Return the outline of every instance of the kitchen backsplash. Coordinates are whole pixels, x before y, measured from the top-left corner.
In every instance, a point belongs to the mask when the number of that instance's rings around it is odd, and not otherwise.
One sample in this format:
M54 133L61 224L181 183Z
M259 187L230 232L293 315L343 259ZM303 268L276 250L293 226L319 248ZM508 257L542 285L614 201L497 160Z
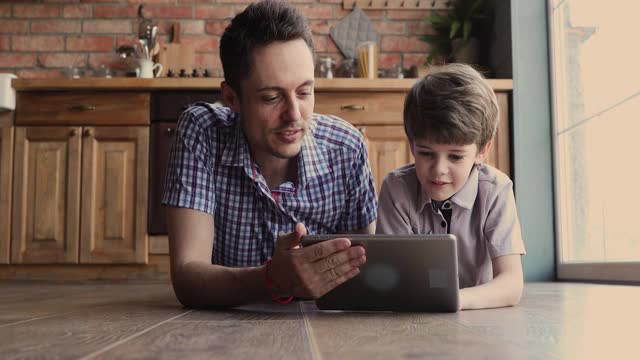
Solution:
M220 36L232 17L243 10L250 1L244 0L60 0L2 0L0 4L0 73L13 73L22 78L43 78L62 77L69 66L82 68L97 69L102 65L109 67L118 66L120 60L114 50L122 45L132 44L137 41L138 22L137 17L138 6L144 3L144 14L159 26L160 42L168 42L172 22L181 22L181 42L193 44L195 55L195 66L209 71L212 76L223 76L218 53ZM381 35L381 45L379 63L380 69L387 69L399 64L406 68L424 63L429 51L428 45L419 39L421 35L429 31L423 20L428 15L428 11L386 10L366 10L365 12ZM343 58L329 34L329 29L352 10L342 9L342 0L301 0L292 2L309 20L313 32L315 49L318 56L330 56L339 61Z

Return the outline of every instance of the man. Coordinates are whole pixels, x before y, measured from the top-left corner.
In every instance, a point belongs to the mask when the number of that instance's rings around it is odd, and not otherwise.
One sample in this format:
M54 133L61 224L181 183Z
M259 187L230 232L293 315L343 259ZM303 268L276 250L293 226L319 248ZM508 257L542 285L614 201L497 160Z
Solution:
M253 4L234 18L221 38L220 53L225 76L221 89L227 108L201 103L191 107L181 116L167 174L163 204L168 205L168 223L171 259L171 275L176 297L187 307L230 306L273 299L280 302L296 297L317 298L359 273L358 267L367 261L363 247L351 247L348 239L340 238L305 248L298 247L301 237L309 233L373 233L377 211L377 202L365 144L360 133L354 127L335 117L313 114L314 98L314 66L311 34L306 19L285 2L266 1Z

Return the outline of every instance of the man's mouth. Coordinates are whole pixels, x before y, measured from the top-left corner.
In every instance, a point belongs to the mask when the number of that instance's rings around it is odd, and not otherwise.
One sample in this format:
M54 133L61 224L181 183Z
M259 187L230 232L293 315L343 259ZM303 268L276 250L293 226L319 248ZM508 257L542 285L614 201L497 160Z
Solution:
M287 128L289 129L284 129L276 131L274 133L280 141L287 143L292 143L296 141L302 133L302 129L300 128Z

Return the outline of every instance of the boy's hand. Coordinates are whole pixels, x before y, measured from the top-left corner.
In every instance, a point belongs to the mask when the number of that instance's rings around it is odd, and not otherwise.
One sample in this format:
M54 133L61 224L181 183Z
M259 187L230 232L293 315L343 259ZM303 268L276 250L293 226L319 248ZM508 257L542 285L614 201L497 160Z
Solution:
M334 288L359 274L359 267L366 262L365 249L360 246L351 247L351 241L347 238L337 238L319 243L303 248L299 246L302 237L306 235L306 229L303 224L297 223L295 232L280 236L277 242L271 265L269 274L275 293L281 296L294 296L302 298L318 298Z

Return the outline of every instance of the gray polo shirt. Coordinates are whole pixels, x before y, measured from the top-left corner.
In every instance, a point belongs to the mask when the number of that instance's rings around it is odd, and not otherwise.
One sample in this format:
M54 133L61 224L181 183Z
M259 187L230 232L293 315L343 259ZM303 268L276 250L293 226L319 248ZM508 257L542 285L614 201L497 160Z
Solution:
M471 287L485 283L493 279L493 273L491 259L504 255L517 254L525 255L525 251L520 228L511 181L508 176L493 167L483 164L474 166L466 183L458 192L442 204L442 208L451 210L451 221L449 225L440 210L434 210L430 196L422 192L416 174L415 164L409 164L388 174L385 178L380 191L378 216L376 233L381 234L446 234L448 224L451 233L457 236L460 288Z

